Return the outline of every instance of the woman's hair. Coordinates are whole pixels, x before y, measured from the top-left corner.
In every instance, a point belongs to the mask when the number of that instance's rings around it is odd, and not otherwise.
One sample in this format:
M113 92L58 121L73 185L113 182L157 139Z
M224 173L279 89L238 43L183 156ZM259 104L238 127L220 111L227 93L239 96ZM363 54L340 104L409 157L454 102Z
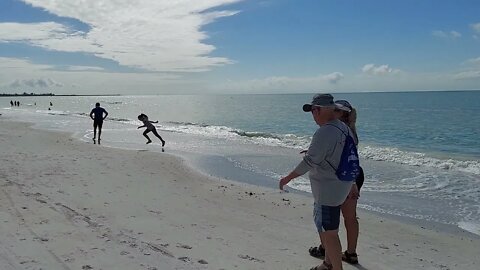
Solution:
M148 119L148 116L142 113L143 114L138 115L138 117L137 118L141 121L143 121L143 119Z
M350 111L349 112L341 109L335 109L335 111L341 113L339 119L340 120L346 124L352 131L354 136L357 140L358 142L358 138L356 128L356 124L357 114L355 108L351 107L349 107Z
M357 114L355 108L352 107L352 108L348 116L348 119L346 123L352 131L353 132L355 137L357 140L358 142L358 139L356 127Z

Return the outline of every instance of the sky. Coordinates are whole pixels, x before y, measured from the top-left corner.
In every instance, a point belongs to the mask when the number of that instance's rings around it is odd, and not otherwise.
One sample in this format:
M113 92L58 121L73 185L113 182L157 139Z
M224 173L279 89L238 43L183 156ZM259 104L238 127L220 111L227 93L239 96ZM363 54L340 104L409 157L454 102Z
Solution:
M439 90L480 90L480 0L408 0L396 1L374 0L78 0L74 1L52 0L0 0L0 93L27 92L65 94L232 94L398 91Z

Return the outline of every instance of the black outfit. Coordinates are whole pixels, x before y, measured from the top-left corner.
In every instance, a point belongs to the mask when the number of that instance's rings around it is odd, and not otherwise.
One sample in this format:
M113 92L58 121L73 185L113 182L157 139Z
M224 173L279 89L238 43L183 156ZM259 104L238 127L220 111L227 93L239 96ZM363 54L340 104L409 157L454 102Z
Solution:
M363 169L364 168L360 167L360 173L355 181L358 188L358 190L359 192L364 182L364 174Z
M107 114L106 110L104 108L100 107L94 107L96 108L92 109L91 114L94 114L94 127L97 127L102 128L103 122L103 115L104 113Z

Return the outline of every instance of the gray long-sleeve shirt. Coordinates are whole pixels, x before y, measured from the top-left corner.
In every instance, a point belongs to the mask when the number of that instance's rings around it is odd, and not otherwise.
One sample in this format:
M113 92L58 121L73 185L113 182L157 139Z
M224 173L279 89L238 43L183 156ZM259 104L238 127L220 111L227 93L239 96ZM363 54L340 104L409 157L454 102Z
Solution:
M336 176L334 167L337 168L339 164L345 141L346 136L342 132L353 134L348 126L339 120L332 120L319 128L313 136L312 141L305 156L295 169L295 172L302 175L308 172L313 196L316 203L321 205L336 206L343 204L351 188L353 182L340 181ZM325 161L328 160L332 166L331 166Z

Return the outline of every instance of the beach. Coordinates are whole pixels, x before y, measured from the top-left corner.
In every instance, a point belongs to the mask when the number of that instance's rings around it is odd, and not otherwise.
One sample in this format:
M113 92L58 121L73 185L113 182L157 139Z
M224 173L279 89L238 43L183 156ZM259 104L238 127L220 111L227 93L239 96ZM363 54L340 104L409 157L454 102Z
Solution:
M312 221L312 198L301 194L281 193L278 190L220 179L198 172L178 157L165 153L116 149L86 143L72 138L70 134L33 129L26 124L1 119L0 136L1 151L0 234L0 269L255 269L308 269L322 262L308 255L308 248L318 244L318 237ZM477 254L480 249L480 239L470 233L439 231L433 228L404 223L363 211L359 213L361 231L358 250L360 266L344 265L344 269L477 269L480 264ZM344 228L340 229L340 237L345 247Z

